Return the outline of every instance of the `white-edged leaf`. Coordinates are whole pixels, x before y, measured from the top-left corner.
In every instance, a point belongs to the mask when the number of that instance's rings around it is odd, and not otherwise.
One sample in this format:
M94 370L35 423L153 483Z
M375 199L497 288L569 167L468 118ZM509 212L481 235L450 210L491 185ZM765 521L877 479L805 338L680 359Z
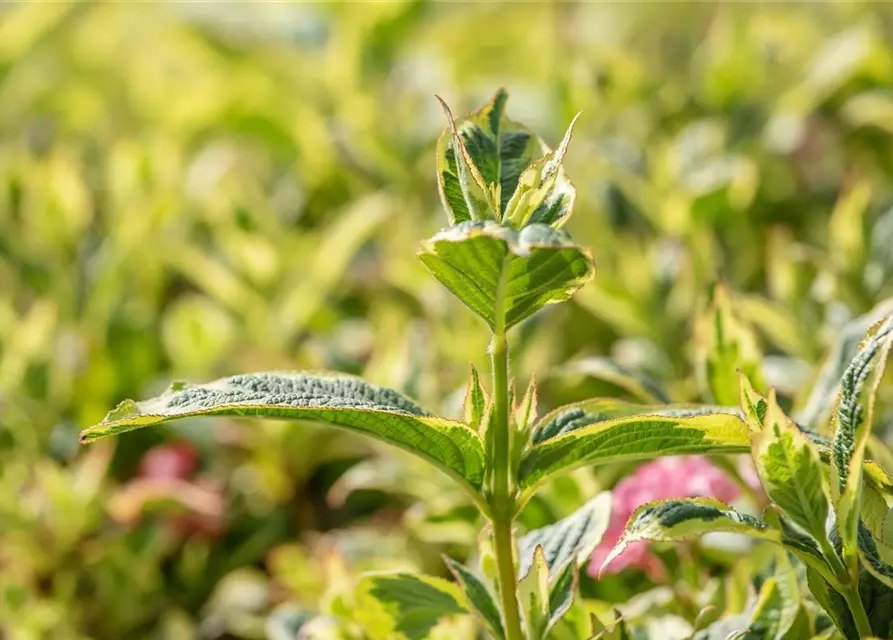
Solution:
M534 530L519 538L518 543L519 577L525 577L533 564L535 548L542 547L551 578L557 576L569 562L578 565L586 561L603 537L609 523L612 503L610 491L599 494L571 515L551 525Z
M483 480L484 464L483 445L477 433L462 423L429 414L413 402L395 391L372 385L355 377L300 373L256 373L229 377L205 384L175 384L162 396L141 402L125 401L109 413L102 422L83 431L80 440L86 442L140 428L186 418L205 416L237 416L316 421L324 422L368 435L416 454L433 463L473 491L479 489Z
M610 398L593 398L560 406L547 414L535 425L533 443L537 444L606 421L635 416L649 416L653 415L666 417L685 418L703 415L723 414L738 415L739 411L736 407L725 407L714 405L684 404L641 404Z
M443 230L424 243L419 257L437 279L469 308L485 320L492 330L505 330L520 322L548 304L564 301L594 276L594 265L589 251L576 245L564 231L541 224L533 224L519 230L490 221L470 221Z
M853 557L856 551L862 473L865 450L871 430L875 397L886 367L887 359L893 343L893 314L870 327L858 351L841 378L840 389L832 416L833 439L832 444L832 495L835 500L837 523L845 556Z
M549 586L550 570L542 545L537 545L534 550L531 564L528 571L517 582L517 593L526 633L526 637L530 640L541 640L549 618Z
M766 403L762 430L755 435L752 454L760 480L768 497L785 512L792 521L818 539L825 536L825 526L829 510L829 499L827 483L817 450L810 440L795 426L778 405L773 390L767 399L756 399L757 413L762 403Z
M504 630L499 611L493 596L485 584L465 566L447 556L444 556L445 563L463 590L468 602L478 615L493 637L497 640L504 638Z
M519 227L532 223L542 223L557 227L564 223L572 211L576 193L574 187L563 171L562 162L567 151L576 121L581 114L577 113L570 124L559 147L529 165L520 176L515 190L505 207L504 219Z
M438 183L442 201L452 224L470 220L494 219L500 221L507 219L508 210L523 211L527 222L536 222L558 226L566 220L573 206L575 191L561 165L569 143L573 122L558 148L554 152L534 133L526 127L509 119L506 114L507 94L501 88L484 107L467 116L454 119L445 103L441 100L450 124L438 140L436 153ZM523 199L528 205L520 210L517 203ZM517 204L510 207L510 200Z
M819 430L832 408L840 389L841 381L848 365L857 352L860 344L866 333L874 324L893 313L893 299L887 299L876 305L870 312L856 318L845 325L820 371L807 400L795 416L796 422L814 430Z
M559 623L573 605L577 590L579 571L577 566L573 563L568 563L563 571L551 581L549 596L549 618L544 633L544 637L548 637L549 631Z
M781 534L770 527L760 519L736 511L722 502L708 498L681 498L647 503L638 508L630 518L622 536L603 563L602 568L606 566L622 553L630 543L643 540L656 541L674 541L691 539L713 532L743 533L750 536L780 542Z
M538 429L535 445L524 454L519 467L519 481L523 490L530 491L550 477L586 465L651 459L663 455L736 453L749 451L750 439L747 426L737 415L726 413L705 413L695 410L697 414L671 415L645 414L574 425L572 430L567 422L562 428L549 429L558 434L543 440Z

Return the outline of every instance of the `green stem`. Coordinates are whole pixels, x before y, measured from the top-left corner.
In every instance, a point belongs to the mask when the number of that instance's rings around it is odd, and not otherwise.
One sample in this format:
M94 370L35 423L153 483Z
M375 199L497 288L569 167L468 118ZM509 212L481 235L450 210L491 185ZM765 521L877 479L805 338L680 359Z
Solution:
M839 584L834 586L845 599L855 622L860 638L868 638L873 636L870 623L859 593L857 574L849 574L842 560L826 537L822 535L819 539L823 554L829 563L833 573Z
M845 599L853 617L860 638L870 638L874 636L870 623L859 593L858 586L856 583L850 583L846 588L842 594Z
M516 575L512 526L515 510L515 498L513 494L510 459L511 435L508 418L508 350L503 331L494 335L490 348L493 374L493 419L490 426L493 430L493 484L490 498L495 558L497 566L498 583L507 640L523 640L516 590Z

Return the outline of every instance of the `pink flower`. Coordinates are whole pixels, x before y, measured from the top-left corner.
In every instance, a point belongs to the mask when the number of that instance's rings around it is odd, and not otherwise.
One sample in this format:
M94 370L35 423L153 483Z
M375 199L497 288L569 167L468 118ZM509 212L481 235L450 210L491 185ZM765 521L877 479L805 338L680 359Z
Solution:
M682 497L710 497L725 502L731 502L739 496L739 489L732 479L702 456L661 457L638 468L635 472L618 483L613 490L613 511L609 526L602 541L593 553L588 571L594 578L599 573L601 565L621 536L630 517L637 508L650 501ZM622 554L605 567L605 572L616 573L628 567L639 567L655 579L662 577L662 567L657 558L650 554L646 542L636 542L629 545Z
M145 453L139 464L139 475L144 478L167 479L171 478L186 479L190 477L199 463L199 454L191 445L184 443L166 443L154 447Z

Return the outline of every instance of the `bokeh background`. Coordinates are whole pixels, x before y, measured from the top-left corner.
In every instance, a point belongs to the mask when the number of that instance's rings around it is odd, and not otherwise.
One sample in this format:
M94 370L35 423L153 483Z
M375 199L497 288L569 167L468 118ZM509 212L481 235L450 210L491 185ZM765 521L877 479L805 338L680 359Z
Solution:
M760 334L767 380L780 388L787 406L801 406L815 371L842 326L893 294L893 12L888 5L856 2L803 4L406 2L332 4L7 2L0 5L0 638L291 638L287 626L306 615L326 615L333 638L353 638L352 577L365 569L405 567L443 574L440 552L468 557L478 532L473 510L438 474L368 440L317 426L218 420L139 432L82 449L76 435L125 397L148 397L177 379L203 380L253 369L338 369L399 389L448 416L458 413L470 362L486 369L485 327L438 286L414 256L419 242L446 224L434 178L434 144L445 123L434 93L465 114L503 85L510 92L509 113L555 145L575 112L583 110L565 166L578 189L576 214L567 227L577 241L592 248L600 273L572 302L541 312L513 335L513 371L521 383L538 372L542 408L600 393L647 400L652 382L676 400L699 399L691 321L710 282L723 278ZM565 514L624 470L582 471L546 490L523 515L531 527ZM583 586L588 595L619 602L644 588L645 576L627 575Z

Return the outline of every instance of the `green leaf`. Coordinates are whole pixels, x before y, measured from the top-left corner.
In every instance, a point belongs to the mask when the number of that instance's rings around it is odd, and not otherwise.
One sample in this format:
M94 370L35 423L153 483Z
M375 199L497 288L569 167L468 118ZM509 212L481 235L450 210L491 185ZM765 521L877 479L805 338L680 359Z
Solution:
M548 637L549 631L558 624L573 604L577 586L577 567L575 562L567 562L558 574L551 572L542 546L538 545L535 549L531 569L518 583L517 590L527 632L526 637L530 640L541 640Z
M518 539L518 549L519 577L524 578L533 565L535 549L542 547L551 578L555 577L569 564L578 565L584 563L601 540L606 530L610 519L611 505L611 493L606 491L599 494L571 515L551 525L530 532Z
M808 588L816 601L828 615L847 640L859 640L859 635L848 606L843 596L836 591L832 587L818 571L811 567L807 567L806 571Z
M453 224L471 220L491 219L501 221L507 218L510 200L516 201L512 209L519 218L523 213L527 221L560 226L570 213L575 195L574 189L564 173L561 162L566 152L574 122L555 153L535 134L526 127L511 120L506 116L507 93L501 88L484 107L464 118L454 119L441 99L450 124L439 139L436 152L438 180L441 198Z
M517 593L524 624L526 628L526 637L530 640L541 640L549 618L549 585L550 569L542 545L536 545L531 562L527 572L523 574L517 584Z
M436 157L441 198L452 224L470 220L499 219L499 212L492 193L488 193L488 188L475 161L470 154L466 142L475 146L476 150L480 149L480 144L461 134L453 116L445 101L437 96L448 120L448 126L438 141ZM495 99L486 109L502 108L496 106ZM482 142L485 138L476 138Z
M576 193L574 188L565 174L562 163L568 147L575 123L580 114L579 112L571 122L561 143L557 149L532 163L524 170L519 178L516 189L506 205L503 218L519 228L532 223L540 223L558 227L569 217L572 211Z
M752 615L748 631L744 638L758 638L768 640L796 640L809 637L808 628L808 621L800 604L799 593L796 587L796 577L785 556L784 561L788 567L778 567L779 575L768 579L763 584L756 607Z
M763 397L756 400L756 411L765 404L762 431L755 435L752 454L762 484L768 497L784 511L792 521L819 540L825 537L825 527L829 506L828 488L818 452L815 447L788 418L778 405L773 390L767 402ZM751 402L752 398L744 401Z
M762 357L756 336L751 328L733 313L731 294L723 284L715 284L711 289L706 309L695 320L695 341L698 376L707 395L719 404L736 404L739 394L738 373L739 369L760 387L764 386L760 365Z
M412 452L435 464L475 494L482 484L484 465L483 445L478 434L462 423L430 415L414 403L393 390L372 385L357 378L333 375L313 375L302 373L257 373L235 376L200 385L179 385L160 396L143 402L124 401L100 423L81 432L82 443L140 428L186 418L205 416L237 416L320 421L365 434Z
M481 383L480 377L476 368L472 365L471 373L464 403L464 417L466 424L476 431L480 430L489 400L488 396Z
M860 524L857 537L859 556L862 561L862 566L867 570L879 581L889 588L893 588L893 567L883 560L877 541L873 537L871 533L865 526Z
M760 519L736 511L719 501L708 498L682 498L647 503L636 510L631 517L622 536L603 563L602 569L622 553L630 543L643 540L660 541L674 541L690 539L712 532L726 532L747 534L753 537L780 542L782 536Z
M530 380L526 391L520 402L513 410L513 421L520 431L526 433L535 421L537 416L538 405L537 384L535 374Z
M562 406L545 415L537 424L534 431L533 443L538 444L550 439L609 420L638 416L657 416L683 418L705 415L721 414L738 415L738 410L734 407L724 407L709 405L686 404L652 405L638 404L612 398L593 398Z
M478 615L493 637L497 640L504 638L504 631L500 614L495 601L489 589L467 568L451 558L443 556L448 568L461 587L469 603Z
M823 420L832 409L840 389L841 381L848 365L857 352L860 344L866 333L873 325L893 312L893 299L887 299L878 304L868 313L856 318L845 325L821 369L804 406L795 416L796 422L818 431L823 424Z
M391 639L424 640L435 625L445 616L468 613L461 593L456 585L438 578L417 574L395 572L367 574L362 577L357 587L359 593L366 594L379 604L386 614L386 624L389 628L380 636ZM366 611L365 615L372 615L372 611ZM358 607L362 610L368 607Z
M569 299L575 291L594 276L594 264L588 251L574 244L565 232L542 224L529 225L520 231L491 221L479 222L464 222L442 231L424 243L419 257L437 279L467 306L486 321L493 331L503 331L515 325L546 305Z
M568 563L563 571L553 579L549 595L549 618L543 636L547 636L550 630L556 626L568 612L572 606L576 595L578 583L578 567L573 563Z
M591 464L602 464L623 461L646 460L662 455L740 453L750 450L750 440L747 426L738 416L724 413L678 416L666 415L638 415L601 421L561 432L553 437L538 441L523 457L519 468L520 485L523 490L530 491L553 475Z
M875 397L886 366L887 359L893 343L893 314L872 326L843 375L832 419L833 436L832 447L832 469L833 473L832 494L835 499L838 528L843 546L844 555L851 558L855 556L862 488L861 484L864 455L871 429Z

